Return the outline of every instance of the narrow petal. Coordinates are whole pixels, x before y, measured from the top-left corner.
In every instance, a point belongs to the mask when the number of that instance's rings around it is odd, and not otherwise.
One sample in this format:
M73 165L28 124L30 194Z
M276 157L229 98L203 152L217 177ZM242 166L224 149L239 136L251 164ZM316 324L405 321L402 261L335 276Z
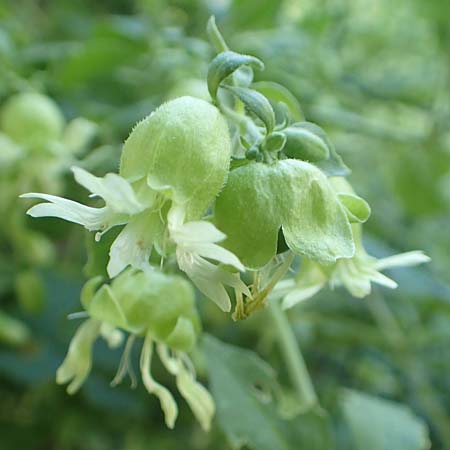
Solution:
M223 285L221 283L204 278L194 276L190 276L190 278L197 288L207 297L216 303L222 311L227 312L231 311L231 301L229 296Z
M319 284L299 289L296 289L289 293L285 296L282 302L282 309L288 309L294 306L303 301L312 297L316 294L323 288L324 284Z
M103 229L105 223L111 219L111 215L107 208L92 208L64 198L52 195L39 193L29 193L19 196L22 198L37 198L45 200L51 203L44 203L38 204L30 208L26 213L33 217L55 217L82 225L90 231Z
M176 358L170 356L167 346L163 344L158 344L157 348L161 361L169 372L176 377L176 382L178 390L188 404L196 418L199 422L204 431L209 431L212 419L215 413L215 405L211 395L206 388L196 381L194 374L186 368L181 356L190 363L188 356L184 352L180 356Z
M420 264L430 262L431 258L427 256L424 252L420 251L413 251L409 252L403 253L389 257L380 259L376 262L375 267L378 270L382 270L387 268L396 267L403 267L414 266Z
M391 279L379 272L375 271L374 270L374 274L371 277L371 281L378 284L386 287L391 289L395 289L399 286L398 285L395 281Z
M145 340L140 359L140 366L143 383L149 393L156 395L160 401L161 407L164 413L166 425L170 428L173 429L178 413L178 407L172 395L169 390L154 380L151 375L151 362L153 350L153 344L151 336L147 333Z
M217 229L212 223L205 221L195 221L191 222L188 222L179 227L174 231L172 232L174 241L185 244L194 243L213 243L223 241L226 237L226 235Z
M100 322L92 319L88 319L80 325L70 343L67 355L61 366L57 369L56 380L58 384L70 383L67 388L68 394L74 394L81 386L87 377L91 369L92 363L92 347L99 333L100 327Z
M97 177L82 169L77 167L72 167L76 181L95 195L103 198L107 206L116 213L134 214L139 213L143 208L137 199L132 187L127 180L116 174L112 173L106 174L103 178Z
M210 243L206 244L201 243L186 247L191 250L200 256L215 260L221 263L226 265L230 265L241 271L245 270L244 266L234 254L228 250L215 244Z

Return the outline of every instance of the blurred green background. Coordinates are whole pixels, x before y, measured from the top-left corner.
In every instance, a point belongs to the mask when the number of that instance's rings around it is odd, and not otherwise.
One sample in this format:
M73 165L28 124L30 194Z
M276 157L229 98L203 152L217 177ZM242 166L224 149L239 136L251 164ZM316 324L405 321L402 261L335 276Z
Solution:
M321 402L333 419L333 448L359 450L342 427L341 389L351 388L403 403L428 425L433 449L450 449L450 3L445 0L184 0L47 1L1 0L0 5L0 105L15 93L34 90L47 94L60 106L67 121L82 116L96 127L77 157L83 166L100 175L117 168L121 145L134 124L169 97L203 92L207 66L214 54L206 38L205 25L212 13L232 49L262 58L267 70L256 73L256 79L277 81L290 89L298 99L307 119L321 125L329 134L352 172L349 178L358 193L370 203L373 215L365 227L366 246L377 256L422 248L433 260L427 267L397 270L391 274L400 284L398 291L375 290L367 300L352 299L344 290L326 291L289 313ZM71 180L68 161L58 161L57 175L44 175L47 162L28 155L14 171L7 170L8 158L0 140L0 340L0 449L61 450L227 449L226 432L218 422L210 434L203 433L183 406L175 431L165 429L157 401L140 387L132 391L127 384L114 388L109 386L121 354L98 345L93 372L79 394L69 397L54 381L54 373L64 356L77 322L66 315L79 310L79 293L85 274L84 232L59 220L32 221L23 216L27 206L15 197L31 186L45 186L75 200L86 196ZM287 378L263 312L237 324L204 302L199 302L205 331L238 346L254 349L275 368L282 383ZM387 444L374 450L418 449L427 447L392 447ZM313 444L303 446L304 450L323 449Z

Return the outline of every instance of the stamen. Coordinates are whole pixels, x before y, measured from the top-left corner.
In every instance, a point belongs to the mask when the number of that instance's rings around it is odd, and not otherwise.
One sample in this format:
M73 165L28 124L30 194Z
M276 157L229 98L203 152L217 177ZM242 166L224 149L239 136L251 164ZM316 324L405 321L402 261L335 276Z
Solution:
M114 387L121 383L126 375L128 374L130 378L131 382L131 388L137 388L137 378L130 360L131 353L132 349L135 339L135 335L130 335L128 338L123 352L121 358L117 372L114 378L110 384Z

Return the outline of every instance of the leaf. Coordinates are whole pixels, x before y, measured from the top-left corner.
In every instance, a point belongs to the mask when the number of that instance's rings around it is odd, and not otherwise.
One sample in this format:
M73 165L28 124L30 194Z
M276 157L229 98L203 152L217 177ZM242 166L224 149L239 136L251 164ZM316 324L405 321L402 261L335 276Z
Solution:
M328 420L322 411L312 411L299 415L289 421L281 418L277 411L277 407L272 401L262 400L262 392L268 393L275 383L275 374L272 368L252 352L226 344L208 335L204 340L204 346L211 383L211 388L217 407L217 413L219 422L233 448L239 448L244 445L256 450L296 450L303 448L310 450L328 450L332 449Z
M277 83L269 81L260 81L262 82L253 83L252 87L264 95L272 102L275 104L284 103L287 107L291 116L294 121L300 121L304 120L304 116L299 103L295 96L285 87Z
M426 450L430 448L430 443L427 428L424 422L412 413L410 409L398 403L372 396L353 390L345 390L341 400L344 416L350 431L355 450Z
M225 51L216 56L210 64L207 76L208 89L212 99L216 100L219 86L221 82L239 68L246 65L250 65L261 70L264 70L264 64L256 57L237 53L230 51Z
M271 105L265 96L256 91L255 90L243 87L238 87L226 86L226 88L239 98L251 112L252 112L264 123L268 135L272 132L275 125L275 115Z
M214 15L213 17L212 15L208 21L206 30L209 39L211 43L217 52L224 52L229 50L229 49L225 41L216 24Z

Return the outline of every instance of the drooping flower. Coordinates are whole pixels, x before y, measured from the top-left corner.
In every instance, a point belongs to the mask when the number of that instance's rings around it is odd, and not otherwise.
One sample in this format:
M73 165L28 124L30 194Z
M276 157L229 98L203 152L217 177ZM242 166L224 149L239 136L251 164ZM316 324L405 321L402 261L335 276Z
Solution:
M178 407L170 391L154 379L151 373L151 365L155 344L162 363L170 373L176 377L176 383L181 395L185 398L203 428L208 431L215 411L214 403L210 394L195 378L195 372L187 353L194 348L200 329L200 323L194 303L194 293L189 283L180 277L168 275L158 272L145 273L140 271L126 270L113 280L111 285L104 284L98 289L101 279L95 278L89 281L83 289L81 300L90 318L81 325L71 342L66 359L58 370L57 377L58 384L70 381L68 392L73 393L78 390L88 375L92 364L92 347L97 337L101 335L115 346L120 340L117 335L119 329L130 333L124 353L124 357L113 384L119 383L130 369L128 360L132 343L136 336L145 337L141 354L140 365L142 380L148 392L158 396L167 426L172 429L178 414Z
M353 257L338 260L333 265L325 265L307 258L303 258L299 273L295 278L282 280L276 287L274 296L283 298L282 304L283 308L289 308L313 296L328 284L333 288L341 286L345 287L353 297L362 298L368 296L371 291L371 283L375 283L394 290L398 286L395 281L382 274L382 270L394 267L406 267L428 262L430 258L421 251L412 251L385 258L378 259L368 254L363 246L362 237L362 223L352 223L352 231L355 244L355 253ZM331 181L339 195L347 196L349 202L355 195L353 190L347 181L342 178L333 178ZM352 211L358 211L355 207Z
M325 264L334 263L337 259L353 257L354 246L350 222L346 209L326 177L318 168L306 162L287 159L270 164L253 162L240 167L230 172L227 184L216 201L214 216L215 225L228 236L223 245L237 256L247 268L258 269L267 264L277 253L277 245L280 229L288 247L294 252Z
M184 223L185 212L182 208L173 208L168 215L168 226L171 239L177 244L176 255L179 267L185 272L202 293L211 299L224 311L231 311L231 301L224 285L232 287L235 291L240 292L250 297L250 292L237 273L233 273L208 261L209 258L239 271L245 270L243 265L233 253L216 244L224 240L226 236L211 223L206 221L199 221Z

